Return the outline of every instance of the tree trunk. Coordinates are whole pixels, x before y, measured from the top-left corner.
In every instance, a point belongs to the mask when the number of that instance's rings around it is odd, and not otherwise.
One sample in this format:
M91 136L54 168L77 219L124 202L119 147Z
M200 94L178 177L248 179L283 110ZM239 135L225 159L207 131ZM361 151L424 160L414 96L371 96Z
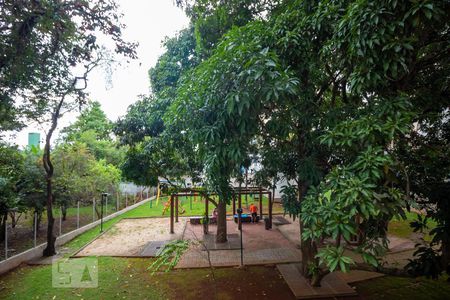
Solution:
M330 271L328 270L324 270L320 269L312 275L310 282L311 286L315 287L319 287L321 286L321 282L322 280L326 275L330 273Z
M226 201L223 199L219 199L217 207L217 211L218 215L217 218L217 225L216 242L219 243L223 243L227 242L227 233L226 212Z
M311 279L312 278L312 274L310 274L309 270L311 266L316 266L318 262L316 258L315 257L317 254L317 248L316 244L312 241L310 239L306 240L301 239L302 264L302 275L306 277ZM303 223L300 218L299 222L300 224L300 238L301 238L303 231Z
M47 243L46 247L43 252L43 256L52 256L56 254L55 245L56 238L53 233L54 222L53 211L52 213L53 197L52 180L54 172L54 168L51 159L51 155L50 151L52 134L55 130L57 126L61 108L64 102L64 100L67 94L64 94L61 98L53 113L52 112L51 126L46 136L43 158L43 163L44 169L46 173L46 180L47 186L46 190L47 194L47 200L46 204L47 214Z
M56 254L55 244L56 238L54 234L53 235L54 224L54 220L52 208L53 199L52 190L52 177L50 176L51 177L47 177L47 201L46 205L47 213L47 245L43 252L43 256L52 256Z
M300 228L301 251L302 253L302 274L305 278L309 278L314 286L320 286L320 282L323 277L320 273L321 273L318 267L318 259L314 256L316 256L318 252L316 243L310 239L306 240L302 240L303 226L302 217L300 212L299 220ZM298 202L301 203L303 199L306 194L308 188L308 184L299 182L298 185ZM311 273L310 270L319 270L319 272L315 272Z

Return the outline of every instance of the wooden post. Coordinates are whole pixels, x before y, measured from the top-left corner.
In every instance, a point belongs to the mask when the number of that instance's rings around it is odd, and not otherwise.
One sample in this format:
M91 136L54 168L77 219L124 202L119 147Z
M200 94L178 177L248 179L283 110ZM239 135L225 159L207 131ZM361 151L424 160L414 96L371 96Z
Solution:
M208 233L209 231L209 202L207 197L205 197L205 216L207 217L206 219L208 220L206 224L206 228L205 233Z
M260 217L261 221L263 218L263 205L262 196L263 198L262 193L262 189L260 186L259 191L259 203Z
M246 169L245 174L245 190L246 188L245 199L246 206L247 210L249 208L248 201L248 189L247 191L248 185L248 169Z
M233 217L234 219L234 215L236 214L236 195L237 194L233 193L232 201Z
M268 194L268 198L269 206L268 208L269 212L269 228L272 228L272 194L270 191Z
M173 234L174 234L174 202L173 195L171 195L170 198L170 229L170 233Z
M209 216L209 202L206 196L205 199L205 215L208 216Z
M179 203L179 197L177 194L175 197L175 222L179 223L177 222L179 222L178 217L179 213L178 209Z
M238 208L241 209L242 207L241 187L242 185L240 181L239 185L238 196Z

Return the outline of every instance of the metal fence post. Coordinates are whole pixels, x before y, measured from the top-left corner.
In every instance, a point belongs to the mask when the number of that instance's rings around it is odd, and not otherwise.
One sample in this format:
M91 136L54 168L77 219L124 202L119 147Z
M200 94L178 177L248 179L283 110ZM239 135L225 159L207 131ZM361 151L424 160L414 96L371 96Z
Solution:
M77 228L78 230L80 223L79 225L80 221L80 201L77 201Z
M36 247L37 243L37 213L35 210L34 215L34 247Z
M8 241L7 224L7 213L5 216L5 261L8 257Z
M96 221L95 220L95 206L96 202L95 204L95 197L93 200L93 221L92 222Z
M59 226L59 236L61 236L62 232L62 219L63 209L61 205L60 207L60 211Z

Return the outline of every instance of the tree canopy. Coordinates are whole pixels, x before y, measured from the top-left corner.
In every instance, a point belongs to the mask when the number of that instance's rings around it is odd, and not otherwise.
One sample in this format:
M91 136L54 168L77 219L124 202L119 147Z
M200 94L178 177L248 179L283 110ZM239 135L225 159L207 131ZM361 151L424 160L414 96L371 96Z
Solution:
M178 1L191 18L193 27L172 40L182 50L188 44L190 61L196 63L184 68L178 52L168 49L150 74L154 95L131 108L126 123L138 127L139 141L133 151L140 154L128 166L134 166L146 159L164 164L143 163L156 169L160 166L179 172L180 150L189 149L197 158L208 188L220 195L220 203L226 203L231 197L231 178L239 176L241 167L255 160L263 166L258 175L260 182L282 175L289 183L284 190L283 204L287 212L300 218L302 233L303 271L316 285L328 271L339 269L346 271L353 262L351 258L343 256L343 243L363 230L361 246L356 249L367 263L378 266L377 260L387 246L387 223L395 216L404 216L404 210L416 205L415 194L431 205L438 203L438 213L428 212L430 217L442 220L434 243L443 245L438 255L443 257L439 270L444 270L448 264L448 224L444 221L447 211L442 205L449 173L447 168L442 168L433 179L425 175L432 167L433 158L445 156L448 121L449 38L448 3L427 1L292 1L278 2L250 1ZM319 247L322 239L331 237L335 242L326 247ZM422 168L417 168L417 154L427 157ZM424 264L420 262L412 267L416 272L425 270ZM170 149L162 155L154 154L168 144ZM138 137L122 129L124 139ZM187 40L180 37L189 32L191 36ZM178 143L181 131L184 143Z

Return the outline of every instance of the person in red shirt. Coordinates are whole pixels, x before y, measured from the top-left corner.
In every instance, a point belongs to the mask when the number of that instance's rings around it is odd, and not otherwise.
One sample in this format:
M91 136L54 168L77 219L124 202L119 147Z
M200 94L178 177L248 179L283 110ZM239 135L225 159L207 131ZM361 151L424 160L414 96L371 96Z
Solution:
M251 204L249 208L249 209L251 213L252 219L252 223L256 223L257 221L257 217L258 207L256 205L252 204Z

